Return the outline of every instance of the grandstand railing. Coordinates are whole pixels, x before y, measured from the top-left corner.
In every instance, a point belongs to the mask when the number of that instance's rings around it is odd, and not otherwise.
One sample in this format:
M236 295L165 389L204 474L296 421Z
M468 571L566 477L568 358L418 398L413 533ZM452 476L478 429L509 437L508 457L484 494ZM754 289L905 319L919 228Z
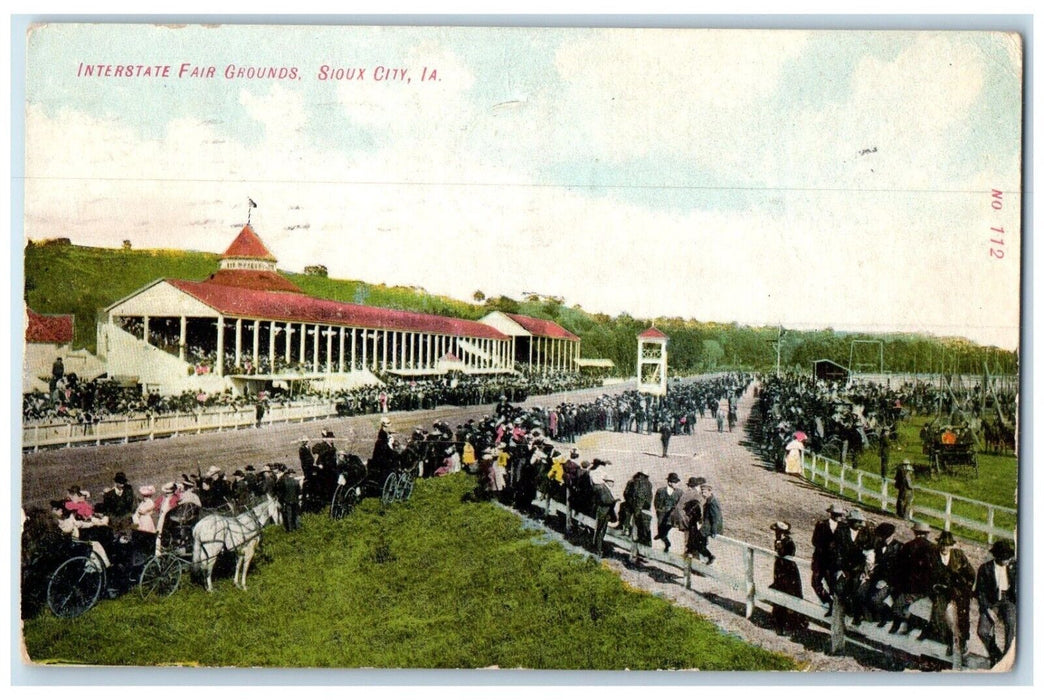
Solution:
M137 440L240 429L257 425L255 406L237 407L195 412L180 412L151 415L139 415L100 420L92 423L69 422L28 424L22 427L22 449L36 451L43 447L65 447ZM276 405L268 407L262 419L262 424L300 422L337 416L333 401L301 405Z
M906 517L912 520L923 520L949 531L957 526L976 539L983 539L990 545L998 538L1014 539L1017 516L1017 510L915 485L914 498ZM896 496L894 487L890 480L822 456L806 452L803 462L803 475L806 480L842 496L884 511L895 512Z
M692 574L713 580L738 593L745 605L745 617L750 619L759 603L771 610L771 606L780 606L803 616L811 623L828 628L831 653L840 653L848 641L873 648L871 644L902 651L913 656L927 656L949 664L955 669L969 666L988 668L987 658L973 652L962 658L959 649L948 656L945 644L932 640L919 640L913 635L893 634L871 622L864 622L857 626L846 625L840 604L834 606L833 616L825 617L826 607L818 601L792 595L771 588L774 564L777 557L775 551L721 535L715 537L708 542L715 555L714 565L709 565L688 557L664 551L655 544L651 547L640 545L627 533L609 529L604 538L605 542L629 553L632 560L639 556L681 570L683 587L692 591ZM576 523L593 530L596 524L594 518L569 510L567 506L544 495L539 495L533 503L549 517L563 515L568 527ZM797 565L802 577L802 593L811 593L811 561L796 557L785 557ZM911 611L923 619L929 618L930 601L922 599L914 604Z

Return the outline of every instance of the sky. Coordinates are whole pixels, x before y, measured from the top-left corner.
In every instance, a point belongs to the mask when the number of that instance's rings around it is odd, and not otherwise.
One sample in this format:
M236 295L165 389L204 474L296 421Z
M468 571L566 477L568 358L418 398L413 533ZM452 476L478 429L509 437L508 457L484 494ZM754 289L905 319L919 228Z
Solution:
M558 296L591 312L873 332L911 331L960 336L1008 349L1017 348L1019 326L1022 48L1018 36L998 33L481 28L47 25L33 29L27 43L25 236L32 239L66 236L79 245L224 251L250 214L253 226L287 271L324 263L332 277L411 286L469 301L476 290L519 298L528 293ZM133 76L85 76L86 66L102 66L132 66ZM169 66L168 77L142 76L138 66ZM324 75L361 70L362 79L321 79ZM254 68L276 77L238 77Z

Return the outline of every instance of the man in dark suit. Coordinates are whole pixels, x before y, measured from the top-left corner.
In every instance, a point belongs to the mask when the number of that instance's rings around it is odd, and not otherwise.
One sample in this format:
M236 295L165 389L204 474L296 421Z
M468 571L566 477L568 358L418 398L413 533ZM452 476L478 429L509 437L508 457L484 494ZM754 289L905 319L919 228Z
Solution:
M109 517L109 525L115 531L130 530L130 518L136 508L136 500L133 488L130 485L124 472L120 471L114 475L114 485L104 491L101 502L95 510Z
M847 515L846 524L836 530L834 542L834 554L837 571L837 583L836 590L844 611L852 615L854 627L861 624L864 616L864 605L858 594L867 574L867 552L874 550L874 537L865 527L865 518L858 509L852 509Z
M897 557L895 586L897 594L893 595L893 609L895 613L895 619L889 631L893 633L909 633L911 620L910 607L917 600L930 596L932 589L938 578L936 570L939 559L935 547L928 538L931 531L930 526L922 522L916 522L913 528L914 539L904 544L900 549Z
M827 508L828 518L822 519L816 522L813 530L812 543L814 548L811 565L813 591L828 608L826 615L828 618L832 613L833 597L835 589L837 566L834 558L833 543L837 530L843 525L845 512L839 506L833 504Z
M655 539L662 540L664 547L664 551L668 551L670 547L668 533L672 527L671 520L671 514L683 494L677 485L681 481L679 476L672 472L667 476L667 485L657 490L654 497L654 506L657 518L657 533Z
M291 532L299 528L299 509L300 485L295 476L293 469L287 468L277 478L277 489L278 499L283 517L284 528L287 532Z
M672 434L672 426L671 428L672 419L668 415L662 422L660 429L662 448L662 457L665 458L668 456L668 447Z
M624 488L624 502L620 509L619 518L619 528L626 533L632 520L636 531L634 539L641 545L651 546L650 516L644 512L652 506L652 487L648 474L638 470Z
M1015 637L1016 621L1016 591L1017 573L1014 544L1007 540L999 540L989 549L994 558L980 566L977 573L974 591L978 599L979 615L977 634L985 646L992 665L996 664L1009 649ZM995 634L998 618L1003 624L1003 646L998 645Z
M704 537L708 540L723 532L723 521L722 510L710 484L704 483L701 487L701 493L704 499L703 504L702 524L701 531ZM715 557L704 545L702 553L706 558L707 565L713 564Z
M950 531L942 531L937 540L937 572L941 575L932 588L932 623L919 635L922 640L932 636L943 639L947 644L947 655L952 654L955 646L959 647L962 654L967 653L967 642L970 635L970 604L976 576L975 570L963 551L955 547L956 540ZM955 608L956 620L949 619L951 614L948 610L951 603ZM958 638L954 640L954 631Z

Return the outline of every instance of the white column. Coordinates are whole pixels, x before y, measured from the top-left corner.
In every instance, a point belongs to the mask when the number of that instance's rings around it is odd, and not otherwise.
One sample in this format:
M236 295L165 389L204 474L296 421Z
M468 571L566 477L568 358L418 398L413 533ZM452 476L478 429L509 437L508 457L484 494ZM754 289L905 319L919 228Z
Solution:
M352 335L351 342L351 371L355 371L356 363L357 340L356 339L357 333L357 329L353 328L351 330Z
M362 357L361 356L362 364L362 369L366 370L367 364L367 356L368 352L367 345L369 330L365 328L361 330L361 335ZM354 335L353 340L354 342Z
M270 320L269 335L269 372L275 374L275 344L277 328L276 330L276 322Z
M216 341L217 351L216 368L218 376L224 377L224 318L220 315L217 320L217 343Z
M427 355L428 367L430 368L434 367L435 362L434 353L434 346L435 336L432 334L427 334Z
M383 342L382 355L383 359L381 367L382 371L386 371L388 366L388 357L389 347L388 332L386 329L383 333Z
M342 325L339 330L339 373L345 373L345 329Z
M150 317L146 315L143 318L143 342L148 344L149 327Z
M187 345L186 347L187 323L187 318L181 315L180 320L179 356L179 360L186 361L186 353Z
M290 322L285 323L285 332L286 336L285 341L285 362L290 365L291 359L292 337L294 330Z
M318 324L313 324L313 372L318 373L319 371L319 352L320 330Z
M302 364L306 363L306 335L307 331L306 326L303 322L300 325L300 332L299 353L298 362Z
M241 361L242 331L242 319L237 317L235 325L235 365L240 367Z
M332 352L332 341L334 332L331 326L327 326L327 330L324 332L326 336L326 357L325 367L327 375L333 371Z
M260 321L256 319L253 323L253 365L256 372L259 364L259 339Z

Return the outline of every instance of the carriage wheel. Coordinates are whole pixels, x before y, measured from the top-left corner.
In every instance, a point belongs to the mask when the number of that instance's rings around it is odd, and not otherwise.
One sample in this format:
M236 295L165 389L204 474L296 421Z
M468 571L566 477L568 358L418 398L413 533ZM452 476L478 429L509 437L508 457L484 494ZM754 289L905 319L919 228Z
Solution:
M47 589L47 605L55 616L62 618L74 618L90 610L98 600L105 582L104 566L93 556L78 556L65 561L50 577Z
M165 598L170 596L178 589L182 573L182 562L178 557L170 554L161 555L150 558L143 569L139 581L139 592L142 598L146 600L153 598Z
M398 474L395 472L391 472L387 477L381 491L381 501L382 505L388 505L396 500L396 493L398 482Z
M331 502L330 511L330 517L335 520L344 518L353 511L357 502L357 496L354 488L352 488L345 484L337 486Z
M408 500L412 494L414 483L414 478L410 472L405 472L400 475L396 490L396 500L404 502Z

